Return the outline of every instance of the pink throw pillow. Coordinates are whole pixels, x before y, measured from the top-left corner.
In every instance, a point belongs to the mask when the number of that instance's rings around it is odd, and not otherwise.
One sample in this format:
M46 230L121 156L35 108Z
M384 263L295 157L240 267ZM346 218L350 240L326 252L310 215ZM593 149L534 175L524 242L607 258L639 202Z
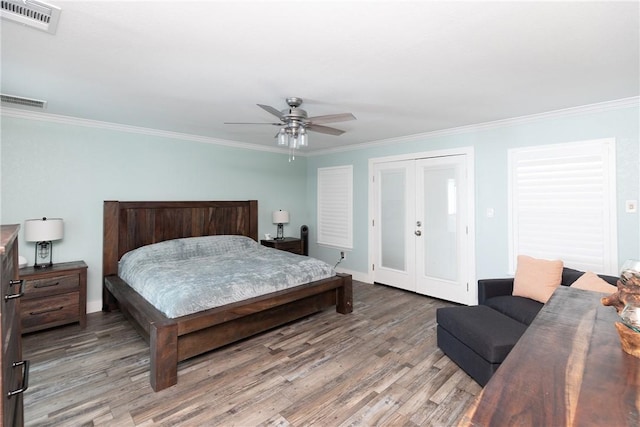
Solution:
M592 272L585 272L582 276L575 281L571 286L573 288L598 292L603 293L611 294L617 292L617 287L610 284Z
M561 285L563 266L562 260L550 260L536 259L529 256L519 255L517 259L517 267L514 280L513 295L516 296L526 297L543 303L547 302L557 287Z

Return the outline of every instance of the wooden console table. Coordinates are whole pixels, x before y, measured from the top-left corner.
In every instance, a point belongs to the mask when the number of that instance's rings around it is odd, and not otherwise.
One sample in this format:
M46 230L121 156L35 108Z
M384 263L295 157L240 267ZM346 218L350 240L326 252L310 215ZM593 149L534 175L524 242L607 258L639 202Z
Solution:
M470 426L640 426L640 360L622 351L614 324L618 318L615 308L602 306L600 302L601 294L560 286L546 304L477 398L462 420L461 425Z

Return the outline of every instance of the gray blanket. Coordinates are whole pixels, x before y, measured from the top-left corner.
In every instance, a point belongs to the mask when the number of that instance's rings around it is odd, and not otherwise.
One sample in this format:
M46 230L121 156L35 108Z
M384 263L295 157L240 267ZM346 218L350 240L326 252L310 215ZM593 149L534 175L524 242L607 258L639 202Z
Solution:
M208 236L170 240L142 247L126 253L119 262L119 276L156 308L170 318L174 318L235 302L333 276L335 272L331 265L316 259L262 246L250 238L241 236Z

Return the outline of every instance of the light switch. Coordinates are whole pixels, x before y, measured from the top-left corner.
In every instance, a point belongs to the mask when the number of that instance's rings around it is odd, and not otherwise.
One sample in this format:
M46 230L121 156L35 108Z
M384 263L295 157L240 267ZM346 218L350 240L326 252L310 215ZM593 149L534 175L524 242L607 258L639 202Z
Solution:
M487 208L486 213L486 217L489 218L493 218L494 216L494 208Z
M626 213L636 213L637 211L637 200L626 200L625 205L625 209Z

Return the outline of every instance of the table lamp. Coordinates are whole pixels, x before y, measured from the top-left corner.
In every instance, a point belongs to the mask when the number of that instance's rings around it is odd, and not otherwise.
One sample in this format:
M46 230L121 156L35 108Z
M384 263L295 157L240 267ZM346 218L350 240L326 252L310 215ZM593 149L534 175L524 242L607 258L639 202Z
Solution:
M274 240L284 240L283 231L283 224L288 223L289 221L289 215L288 211L278 210L280 211L274 211L272 217L272 222L277 225L277 236Z
M41 219L31 219L25 220L25 226L24 233L25 241L30 242L36 242L35 249L35 253L34 268L47 268L52 266L52 241L62 239L64 234L64 227L63 220L59 218L54 218L48 219L44 217ZM44 260L48 257L48 263L38 263L38 257Z

